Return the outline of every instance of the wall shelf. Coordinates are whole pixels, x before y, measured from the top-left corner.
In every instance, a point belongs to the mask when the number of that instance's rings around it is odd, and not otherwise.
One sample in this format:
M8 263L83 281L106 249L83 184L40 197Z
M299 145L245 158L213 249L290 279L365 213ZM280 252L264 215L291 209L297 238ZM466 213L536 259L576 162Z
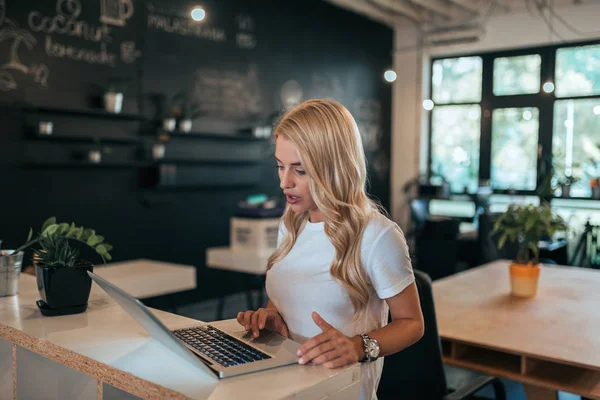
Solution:
M132 114L120 113L118 114L109 112L102 109L70 109L54 107L27 106L20 109L27 113L35 113L58 114L70 115L80 117L100 118L107 119L134 120L140 121L147 120L145 116L137 114Z
M170 186L162 186L151 188L142 188L142 192L150 194L151 193L160 193L183 192L195 191L216 190L231 190L248 189L253 188L257 185L253 184L248 184L225 183L221 184L192 185L182 185L178 186L174 185Z
M154 167L158 168L162 165L176 165L195 166L193 165L202 166L235 166L254 165L261 164L261 160L211 160L195 159L197 160L189 159L172 159L164 158L164 159L152 161L145 162L142 166L147 167Z
M174 131L170 132L162 129L158 129L158 134L164 134L174 138L204 139L212 139L223 140L240 141L267 142L270 138L258 138L250 135L240 134L224 134L204 132L188 132Z
M134 162L113 162L109 161L97 163L93 163L85 161L81 161L73 160L74 161L52 162L46 162L42 161L36 162L27 162L23 164L24 167L29 168L53 168L68 169L89 168L134 168L138 166L138 164Z
M67 135L54 134L50 135L32 135L27 138L33 140L47 142L72 142L87 143L108 144L138 144L142 142L142 138L134 137L118 137L114 136L110 137L97 137L83 136Z

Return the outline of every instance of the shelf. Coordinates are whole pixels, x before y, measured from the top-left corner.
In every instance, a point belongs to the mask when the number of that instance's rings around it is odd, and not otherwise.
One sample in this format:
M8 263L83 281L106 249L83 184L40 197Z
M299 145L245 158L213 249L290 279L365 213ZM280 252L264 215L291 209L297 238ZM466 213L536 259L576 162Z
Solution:
M133 168L138 166L138 163L132 162L112 162L108 161L106 162L94 163L82 161L66 161L64 162L27 162L23 164L24 167L29 168L98 168Z
M154 167L158 168L162 165L177 165L192 166L196 165L201 166L234 166L253 165L257 165L263 162L259 160L200 160L202 159L194 160L186 160L162 159L160 160L156 160L143 163L143 167Z
M593 368L568 364L525 355L520 355L500 350L460 342L448 339L442 338L443 359L445 364L452 365L473 370L498 377L502 377L546 389L564 391L580 395L585 397L600 398L600 370Z
M453 343L453 347L451 351L451 356L456 361L471 365L485 365L491 368L499 369L516 374L520 373L521 365L521 357L518 355L476 346L472 346L459 343Z
M222 184L193 185L183 185L179 186L175 185L169 185L159 186L151 188L142 188L141 190L145 193L164 193L186 191L218 190L234 190L247 189L256 187L256 184L227 184Z
M165 134L170 137L179 138L202 139L216 139L221 140L244 141L263 142L267 142L270 138L258 138L250 135L234 134L221 134L215 133L193 132L187 132L176 131L170 132L162 129L158 129L158 134Z
M21 108L22 111L29 113L50 113L71 115L81 117L102 118L128 120L147 120L143 115L135 114L126 114L122 113L116 114L100 109L69 109L54 107L35 107L29 106Z
M38 141L55 142L72 142L87 143L110 144L138 144L142 142L142 138L132 137L97 137L66 135L59 135L54 134L50 135L35 135L29 136L26 138Z

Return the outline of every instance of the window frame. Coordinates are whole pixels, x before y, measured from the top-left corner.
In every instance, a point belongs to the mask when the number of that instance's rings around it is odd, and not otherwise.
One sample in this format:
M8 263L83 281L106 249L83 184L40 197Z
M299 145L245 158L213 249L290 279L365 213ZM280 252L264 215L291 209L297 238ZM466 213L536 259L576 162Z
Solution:
M539 109L538 153L537 162L537 184L535 190L507 190L493 189L495 194L537 195L539 186L543 179L544 160L552 160L552 143L555 100L600 99L600 94L568 97L556 97L555 91L546 94L543 90L543 84L549 81L556 85L555 75L556 53L558 49L595 45L600 45L600 39L563 43L556 45L534 46L515 49L501 50L478 53L465 53L431 57L429 68L430 75L428 91L428 98L432 99L433 93L432 79L434 62L446 59L453 59L463 57L482 57L482 89L480 102L434 104L434 109L428 112L428 125L427 176L431 178L432 155L433 111L437 106L441 107L449 105L479 105L481 109L480 144L479 170L478 177L479 181L490 180L491 174L492 115L494 110L502 108L535 107ZM541 58L540 81L540 91L535 94L503 95L494 95L493 90L493 67L495 58L530 55L539 54Z

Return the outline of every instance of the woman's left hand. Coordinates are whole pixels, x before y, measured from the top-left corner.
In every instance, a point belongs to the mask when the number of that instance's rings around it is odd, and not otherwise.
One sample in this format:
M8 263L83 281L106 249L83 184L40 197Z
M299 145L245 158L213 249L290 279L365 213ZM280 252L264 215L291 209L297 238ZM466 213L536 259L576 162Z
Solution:
M344 366L358 362L364 355L362 344L362 340L360 337L350 338L346 336L329 324L317 313L313 312L312 317L315 322L320 328L324 332L306 341L300 348L298 352L299 360L299 364L305 364L311 361L317 365L322 365L326 368L335 368Z

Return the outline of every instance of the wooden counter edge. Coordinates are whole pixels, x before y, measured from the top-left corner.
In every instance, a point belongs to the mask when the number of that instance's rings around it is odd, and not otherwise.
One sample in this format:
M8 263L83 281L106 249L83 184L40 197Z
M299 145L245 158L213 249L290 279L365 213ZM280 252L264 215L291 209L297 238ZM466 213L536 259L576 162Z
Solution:
M190 398L178 392L156 384L110 366L44 340L37 339L9 326L0 325L0 337L19 347L26 349L97 379L99 383L106 383L139 397L146 399L167 399L171 400L188 399ZM15 363L16 353L13 349L13 364ZM16 384L16 379L12 382ZM15 373L13 366L13 374Z

